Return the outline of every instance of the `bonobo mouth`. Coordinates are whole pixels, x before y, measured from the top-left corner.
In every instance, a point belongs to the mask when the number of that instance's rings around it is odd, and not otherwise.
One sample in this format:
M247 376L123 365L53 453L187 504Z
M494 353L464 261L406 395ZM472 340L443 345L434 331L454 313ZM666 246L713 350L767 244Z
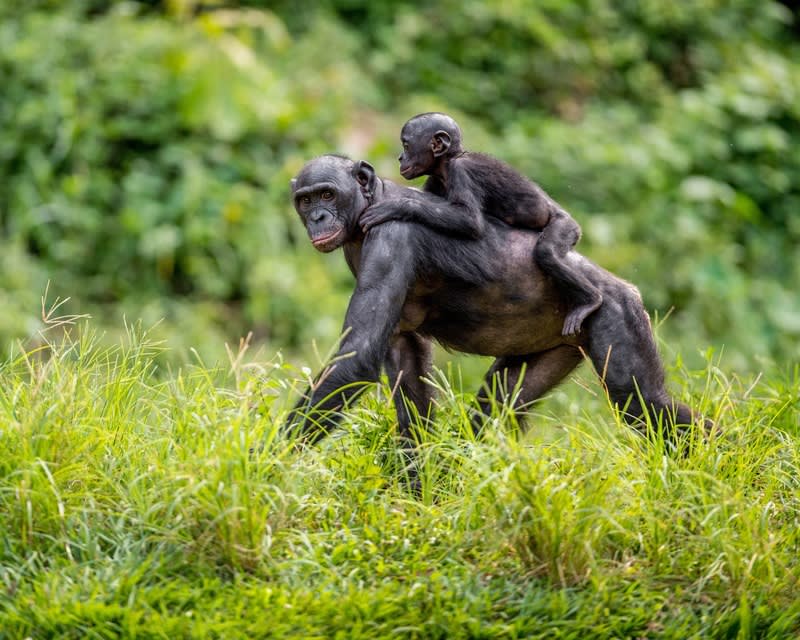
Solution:
M404 167L402 165L399 170L401 175L406 179L412 179L416 176L415 171L415 167L412 165Z
M322 252L329 252L338 247L335 242L338 237L343 231L343 229L339 229L324 236L313 238L311 241L313 246L318 250Z

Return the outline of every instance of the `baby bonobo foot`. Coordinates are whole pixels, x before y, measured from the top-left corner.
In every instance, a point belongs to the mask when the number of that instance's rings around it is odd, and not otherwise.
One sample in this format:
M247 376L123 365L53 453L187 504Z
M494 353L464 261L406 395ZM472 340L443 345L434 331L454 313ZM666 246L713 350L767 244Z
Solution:
M589 303L577 306L568 313L565 319L562 330L562 335L566 336L578 334L580 332L584 319L599 308L602 303L602 296L599 294Z

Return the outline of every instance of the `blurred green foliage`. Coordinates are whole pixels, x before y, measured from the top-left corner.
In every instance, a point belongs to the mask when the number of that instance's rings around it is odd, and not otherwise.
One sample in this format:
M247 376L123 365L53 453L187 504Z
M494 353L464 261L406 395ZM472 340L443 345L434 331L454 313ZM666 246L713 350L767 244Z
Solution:
M273 347L303 348L313 339L334 340L352 284L340 255L320 256L312 250L291 208L286 184L304 161L322 152L342 151L371 160L387 177L396 177L397 136L404 119L422 110L447 110L462 122L468 147L495 154L534 178L570 210L585 228L580 250L640 287L650 310L662 316L673 310L661 334L685 353L724 348L729 367L763 366L760 360L786 362L800 359L800 49L797 14L776 1L706 0L666 3L656 0L515 0L501 3L446 0L436 3L325 0L318 3L266 2L100 2L37 0L18 6L0 2L0 187L2 338L21 337L33 332L45 283L76 306L108 318L165 315L173 336L232 341L251 329Z

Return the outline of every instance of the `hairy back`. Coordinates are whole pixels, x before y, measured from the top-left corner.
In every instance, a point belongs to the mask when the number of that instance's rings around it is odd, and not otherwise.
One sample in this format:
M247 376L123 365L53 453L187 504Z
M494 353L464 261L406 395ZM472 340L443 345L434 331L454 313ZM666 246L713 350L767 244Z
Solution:
M548 208L551 201L545 192L534 182L521 174L508 164L489 155L475 152L466 152L451 161L455 169L466 172L475 186L481 191L480 196L483 214L511 224L515 221L524 220L530 224L524 225L539 230L546 225L549 219Z

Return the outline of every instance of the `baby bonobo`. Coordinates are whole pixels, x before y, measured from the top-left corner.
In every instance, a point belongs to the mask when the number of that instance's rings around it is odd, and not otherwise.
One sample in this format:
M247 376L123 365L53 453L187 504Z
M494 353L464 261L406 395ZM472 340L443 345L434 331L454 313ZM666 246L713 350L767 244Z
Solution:
M513 226L542 231L533 254L541 271L551 277L566 294L570 305L562 330L563 335L571 335L579 332L584 319L602 304L602 295L578 270L573 268L567 255L581 236L579 224L537 185L520 174L507 164L488 155L466 151L462 148L460 127L452 118L442 113L423 113L412 118L402 127L401 136L403 151L399 158L401 175L408 180L424 175L429 176L423 190L444 197L449 206L436 205L424 200L385 201L367 209L359 221L364 230L388 220L414 221L442 231L478 239L482 234L486 223L485 216L491 216Z

